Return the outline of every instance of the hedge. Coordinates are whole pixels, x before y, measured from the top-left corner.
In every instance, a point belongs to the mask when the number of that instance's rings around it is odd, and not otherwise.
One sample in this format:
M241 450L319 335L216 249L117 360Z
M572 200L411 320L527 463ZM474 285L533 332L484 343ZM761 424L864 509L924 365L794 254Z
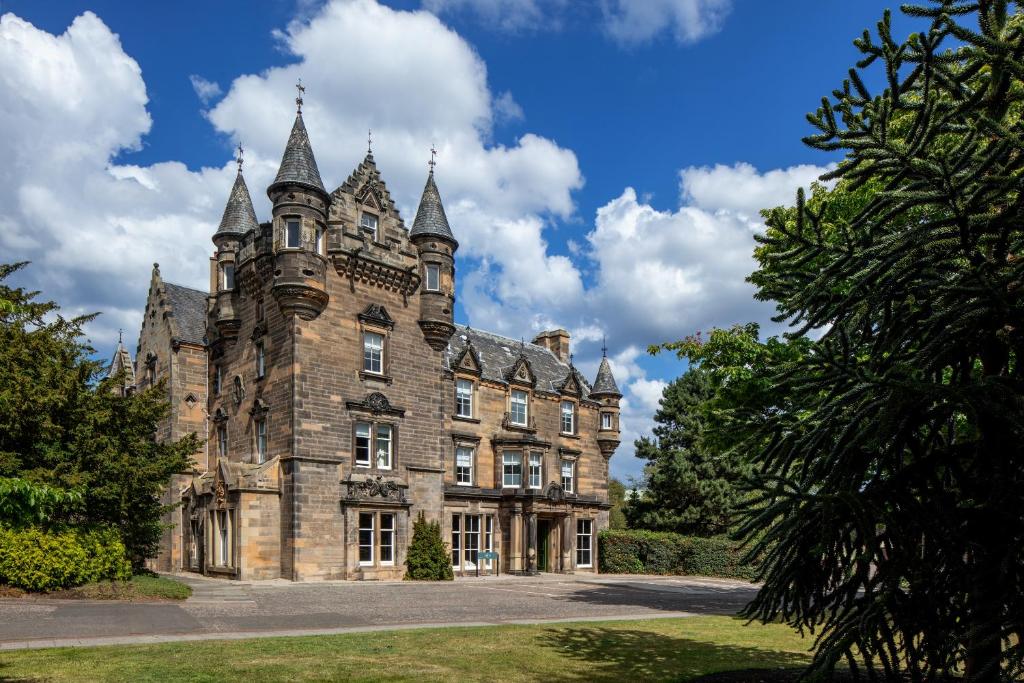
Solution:
M57 530L44 530L33 527L18 529L0 527L0 583L30 591L47 591L77 586L86 583L107 579L127 580L131 575L131 567L126 550L116 530L108 528L84 529L71 527Z
M674 533L637 530L606 530L599 533L599 570L603 573L636 573L670 575L696 575L729 578L754 579L757 572L756 567L742 563L743 552L734 541L724 538L707 538L686 536Z

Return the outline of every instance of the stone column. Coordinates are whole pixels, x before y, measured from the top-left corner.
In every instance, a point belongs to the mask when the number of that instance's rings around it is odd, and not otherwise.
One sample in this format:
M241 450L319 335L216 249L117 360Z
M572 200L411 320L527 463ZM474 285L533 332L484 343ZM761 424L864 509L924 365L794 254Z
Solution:
M575 569L574 562L574 553L575 535L573 527L573 515L567 514L561 519L561 544L562 572L571 572Z
M537 566L538 541L537 536L537 514L533 512L527 513L526 556L526 569L528 573L533 574L538 573Z
M520 511L513 509L510 514L510 538L509 559L509 572L519 572L523 571L523 551L522 516Z

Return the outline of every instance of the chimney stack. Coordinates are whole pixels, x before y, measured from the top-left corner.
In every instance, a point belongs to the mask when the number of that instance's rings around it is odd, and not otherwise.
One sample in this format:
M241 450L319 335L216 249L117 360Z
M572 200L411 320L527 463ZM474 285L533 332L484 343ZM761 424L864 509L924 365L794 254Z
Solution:
M534 338L533 343L548 349L563 363L568 363L570 354L570 336L569 332L563 329L557 329L555 330L543 331Z

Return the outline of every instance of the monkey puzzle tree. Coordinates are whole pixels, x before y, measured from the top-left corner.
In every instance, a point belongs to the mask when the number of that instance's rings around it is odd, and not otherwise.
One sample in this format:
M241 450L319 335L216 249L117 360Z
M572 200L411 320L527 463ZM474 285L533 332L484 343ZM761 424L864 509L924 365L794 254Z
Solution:
M769 413L758 434L761 494L745 521L744 532L761 534L753 549L765 565L764 586L746 614L765 620L780 619L818 634L816 665L828 669L845 659L893 678L902 667L915 680L932 680L959 669L972 681L992 681L1024 674L1024 187L1024 37L1015 2L944 0L902 9L927 25L902 43L892 38L888 11L876 30L854 42L864 56L845 83L808 118L821 132L804 141L820 150L846 152L838 167L825 178L838 181L832 190L817 186L810 198L765 213L768 228L756 253L761 266L751 277L762 299L777 301L779 317L795 326L790 339L821 335L799 359L776 367L774 381L788 408ZM871 94L863 71L880 68L885 90Z

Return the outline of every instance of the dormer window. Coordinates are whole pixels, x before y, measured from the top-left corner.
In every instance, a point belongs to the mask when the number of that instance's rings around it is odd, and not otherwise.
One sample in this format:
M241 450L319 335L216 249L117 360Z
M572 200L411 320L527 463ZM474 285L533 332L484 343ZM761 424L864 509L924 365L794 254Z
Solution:
M286 220L286 248L300 248L301 244L301 221L297 218L290 218Z
M373 232L376 237L378 226L378 216L374 214L365 211L360 214L360 227Z
M426 264L425 269L425 289L428 291L440 291L440 266L437 264Z
M512 390L511 394L510 409L510 420L512 424L523 426L528 426L528 397L527 392L520 390Z
M221 289L225 291L233 290L235 286L235 280L234 263L225 263L221 265Z

